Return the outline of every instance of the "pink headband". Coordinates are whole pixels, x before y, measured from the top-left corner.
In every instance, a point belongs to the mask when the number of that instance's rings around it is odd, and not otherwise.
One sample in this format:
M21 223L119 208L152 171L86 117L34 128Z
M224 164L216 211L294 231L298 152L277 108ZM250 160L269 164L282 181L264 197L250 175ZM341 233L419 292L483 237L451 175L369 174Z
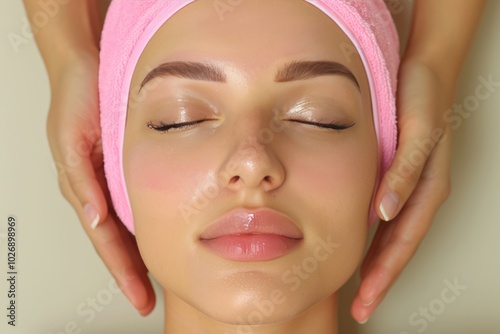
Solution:
M114 0L108 11L101 41L99 84L102 136L105 172L112 200L118 216L129 230L135 234L132 214L123 174L122 159L122 151L129 92L132 76L139 58L147 44L159 28L173 15L179 10L195 0L143 0L139 1L125 0ZM350 39L356 48L363 62L370 85L374 123L378 139L380 162L377 184L394 158L397 139L395 100L397 73L399 65L399 41L391 16L382 0L305 0L318 8L331 18L344 32ZM369 221L371 225L375 220L376 215L372 205Z

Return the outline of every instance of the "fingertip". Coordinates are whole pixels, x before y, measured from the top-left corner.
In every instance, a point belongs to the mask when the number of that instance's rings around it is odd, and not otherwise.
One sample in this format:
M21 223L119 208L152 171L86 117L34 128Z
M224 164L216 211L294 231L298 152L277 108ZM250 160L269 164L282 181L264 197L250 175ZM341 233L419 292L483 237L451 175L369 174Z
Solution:
M365 307L372 306L379 297L387 287L387 279L383 273L379 270L372 270L368 275L361 283L358 293L360 303Z
M92 228L90 229L95 230L100 221L100 216L95 206L91 203L86 203L83 207L83 212L87 223Z
M143 317L145 317L152 313L154 306L155 305L148 306L150 305L146 306L148 307L138 310L139 314Z
M105 198L100 183L97 182L97 180L92 180L89 185L88 191L84 194L84 198L81 199L83 204L83 209L84 215L88 223L93 230L105 223L107 219L108 215L108 203Z
M381 303L385 296L385 292L372 301L370 305L364 305L360 297L359 292L352 305L351 310L351 314L354 319L361 325L366 323L372 316L375 311Z
M359 297L360 302L363 307L368 307L372 305L375 301L377 297L376 294L373 289L365 289L361 290L360 288Z
M148 304L143 308L139 310L138 311L141 316L145 317L152 313L153 309L154 311L155 303L155 299L153 295L153 298L148 299Z
M144 317L150 314L154 309L156 303L156 299L155 292L147 274L139 274L133 282L131 281L128 282L129 286L129 292L130 296L129 300L131 300L132 304L136 309L140 315Z
M94 231L95 230L100 220L100 217L98 213L93 221L92 220L91 227Z
M147 287L147 304L142 308L138 310L140 314L144 317L150 314L154 309L156 302L155 292L154 291L149 281L145 283ZM147 280L147 275L146 278Z
M398 194L392 191L389 191L385 193L380 202L379 209L381 216L383 216L379 217L385 221L388 221L392 219L396 216L399 205L401 200Z
M352 305L351 310L351 315L356 322L361 325L365 324L368 321L371 314L370 308L364 306L361 301L359 297L360 296L357 296Z

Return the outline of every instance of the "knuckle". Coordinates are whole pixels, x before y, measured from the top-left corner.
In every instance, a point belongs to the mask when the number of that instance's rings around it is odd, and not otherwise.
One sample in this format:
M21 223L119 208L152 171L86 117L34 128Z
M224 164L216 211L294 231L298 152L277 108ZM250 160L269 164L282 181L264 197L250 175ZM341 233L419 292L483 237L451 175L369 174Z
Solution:
M400 250L399 255L400 259L408 259L412 257L418 247L421 237L417 235L411 235L407 233L399 233L393 242L396 248Z
M79 178L75 179L69 178L69 186L73 192L74 193L79 197L78 195L83 193L88 184L89 183L85 180Z
M419 166L410 165L405 168L401 168L401 172L400 173L404 180L405 180L405 184L410 186L413 187L417 184L420 178L421 172L421 168L419 168Z
M431 119L420 113L413 113L406 116L406 119L404 123L399 125L399 129L401 133L409 138L416 138L421 137L426 135L430 132L433 127L435 122Z
M436 203L441 204L445 202L450 196L452 191L451 180L449 176L447 177L437 178L433 180L427 180L424 182L429 183L429 187L430 193L436 202Z
M414 168L407 176L408 183L412 184L416 184L419 181L421 172L420 169Z

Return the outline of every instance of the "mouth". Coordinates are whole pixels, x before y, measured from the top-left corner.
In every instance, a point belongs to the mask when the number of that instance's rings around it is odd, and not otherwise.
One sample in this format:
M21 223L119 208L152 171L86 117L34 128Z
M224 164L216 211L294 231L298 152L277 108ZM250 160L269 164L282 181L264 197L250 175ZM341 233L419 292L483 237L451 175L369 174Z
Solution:
M303 238L303 233L288 217L274 210L266 208L256 210L238 209L229 212L215 221L204 230L200 237L201 244L214 253L219 256L230 260L239 261L269 261L286 255L298 246Z

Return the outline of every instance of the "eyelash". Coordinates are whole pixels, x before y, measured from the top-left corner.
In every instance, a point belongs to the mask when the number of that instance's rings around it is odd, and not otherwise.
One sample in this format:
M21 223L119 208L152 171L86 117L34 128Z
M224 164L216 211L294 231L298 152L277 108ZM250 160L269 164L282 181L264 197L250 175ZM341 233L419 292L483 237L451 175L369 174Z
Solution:
M200 120L189 122L169 123L165 123L161 120L159 125L155 125L151 122L147 122L147 127L153 130L165 133L172 129L187 129L192 127L202 122L206 121L206 119L202 119L204 120Z
M156 125L151 122L147 122L147 127L158 132L165 133L173 129L188 129L198 124L208 120L209 119L199 120L190 122L168 123L161 121L159 125ZM356 124L355 122L343 124L332 123L310 122L309 121L295 120L291 119L287 121L290 121L310 125L325 129L332 130L342 131L352 127Z
M315 126L317 127L326 129L331 130L336 130L340 132L340 131L345 130L352 127L356 124L355 122L349 123L340 124L332 122L328 123L322 123L320 119L320 122L314 122L299 120L290 119L289 121Z

